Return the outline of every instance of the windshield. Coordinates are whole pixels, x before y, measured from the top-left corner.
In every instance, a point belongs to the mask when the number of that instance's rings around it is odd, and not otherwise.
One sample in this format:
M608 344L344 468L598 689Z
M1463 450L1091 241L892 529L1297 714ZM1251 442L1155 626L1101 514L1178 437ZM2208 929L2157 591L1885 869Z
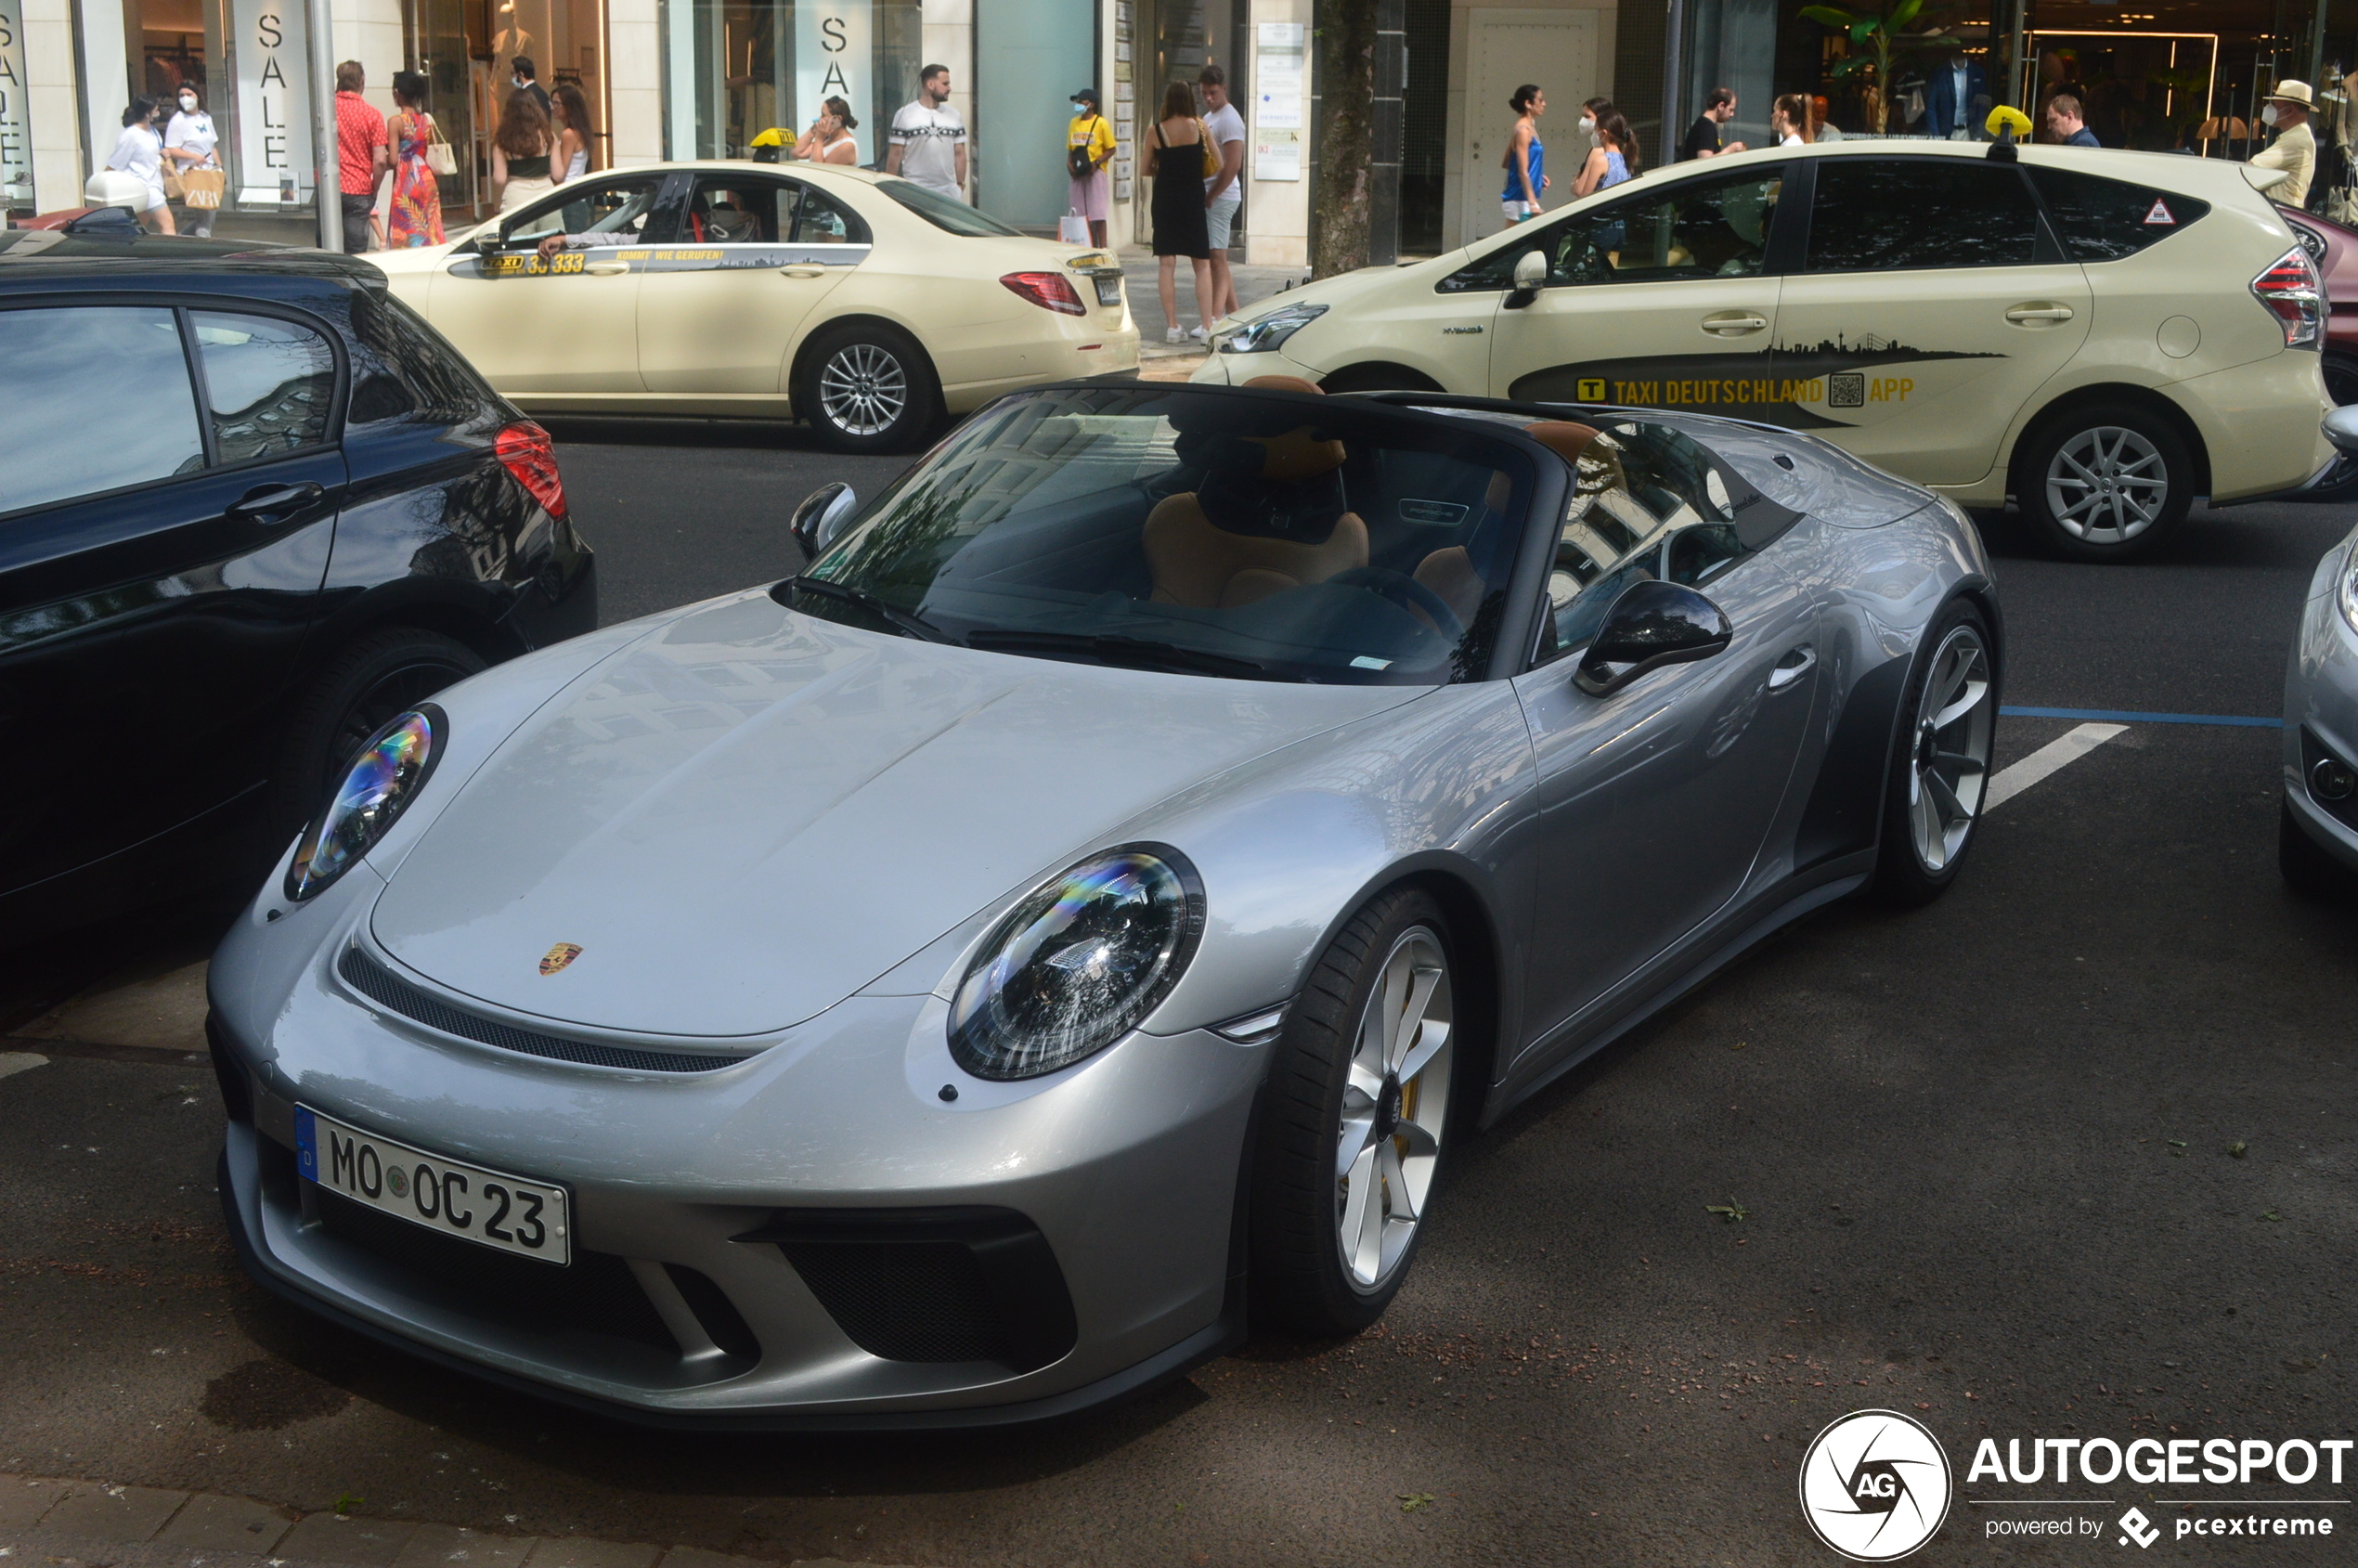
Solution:
M1021 230L1008 226L959 201L949 199L925 187L902 178L887 178L878 182L877 188L889 198L943 230L965 237L1023 237Z
M999 402L888 491L809 571L823 586L781 590L795 609L833 620L1017 653L1211 675L1350 684L1439 684L1485 674L1536 475L1526 454L1474 423L1410 416L1382 408L1218 390L1056 389Z

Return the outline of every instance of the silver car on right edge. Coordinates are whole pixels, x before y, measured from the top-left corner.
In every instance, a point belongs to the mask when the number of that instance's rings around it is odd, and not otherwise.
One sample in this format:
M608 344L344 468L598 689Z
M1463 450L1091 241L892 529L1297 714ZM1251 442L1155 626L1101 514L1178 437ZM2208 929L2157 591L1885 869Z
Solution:
M2310 586L2299 635L2288 660L2283 732L2284 791L2279 830L2279 864L2287 882L2305 891L2332 895L2358 892L2358 528L2321 558ZM2325 420L2326 434L2346 457L2358 458L2358 405L2338 409Z

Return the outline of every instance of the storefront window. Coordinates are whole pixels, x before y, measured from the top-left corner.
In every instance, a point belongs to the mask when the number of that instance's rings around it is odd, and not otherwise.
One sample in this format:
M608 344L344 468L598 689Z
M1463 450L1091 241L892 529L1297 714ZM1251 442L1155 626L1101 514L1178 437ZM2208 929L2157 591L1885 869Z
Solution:
M759 133L777 127L789 146L818 116L827 97L842 97L852 106L861 163L882 166L892 113L917 94L923 10L916 0L664 0L667 84L674 97L669 114L673 158L745 157Z
M30 123L26 98L21 0L0 0L0 209L30 209L33 204Z

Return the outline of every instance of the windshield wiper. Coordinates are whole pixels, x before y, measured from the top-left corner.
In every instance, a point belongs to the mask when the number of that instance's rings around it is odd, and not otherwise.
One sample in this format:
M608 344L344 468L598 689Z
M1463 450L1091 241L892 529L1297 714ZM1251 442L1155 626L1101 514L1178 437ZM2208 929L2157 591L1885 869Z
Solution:
M1075 652L1093 654L1107 665L1179 670L1244 679L1291 680L1255 661L1160 641L1120 635L984 628L969 633L968 645L978 648L1015 652L1029 651L1045 653Z
M779 587L808 591L867 610L907 636L939 643L959 645L956 638L914 613L897 606L869 591L829 580L799 575L785 579Z

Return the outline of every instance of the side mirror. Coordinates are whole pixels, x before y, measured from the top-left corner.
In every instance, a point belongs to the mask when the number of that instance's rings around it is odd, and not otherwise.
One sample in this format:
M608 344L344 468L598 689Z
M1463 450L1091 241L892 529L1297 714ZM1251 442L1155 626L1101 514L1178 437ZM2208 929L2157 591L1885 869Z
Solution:
M812 492L794 511L789 530L806 553L806 561L814 560L837 538L858 506L856 494L846 482L832 482Z
M1544 251L1531 250L1524 253L1515 263L1512 273L1512 291L1503 303L1506 308L1522 308L1532 303L1545 284L1548 270L1548 260Z
M2331 445L2344 456L2358 456L2358 404L2337 408L2326 416L2323 422L2324 433Z
M1732 641L1732 628L1720 609L1704 595L1681 585L1655 579L1634 583L1616 598L1574 674L1574 684L1591 696L1607 695L1658 667L1704 659L1722 652Z

